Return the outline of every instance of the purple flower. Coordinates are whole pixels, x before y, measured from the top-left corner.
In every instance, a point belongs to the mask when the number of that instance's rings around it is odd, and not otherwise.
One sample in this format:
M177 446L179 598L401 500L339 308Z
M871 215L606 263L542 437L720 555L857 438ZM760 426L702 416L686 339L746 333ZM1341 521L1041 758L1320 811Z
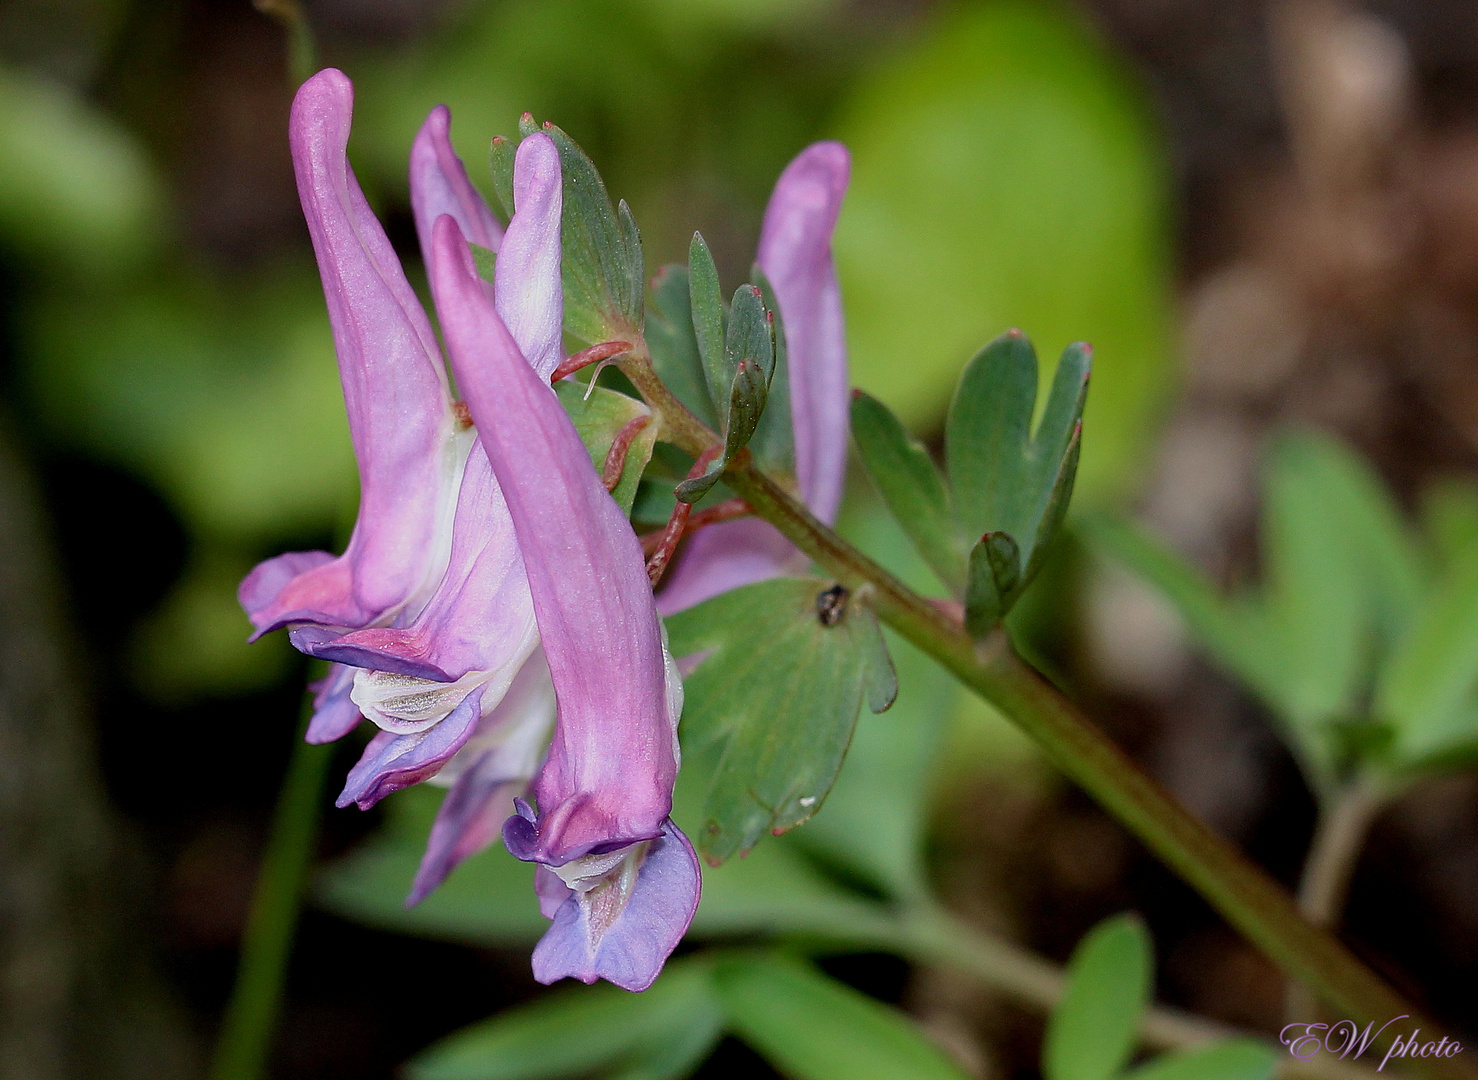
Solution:
M681 683L666 651L637 536L593 469L587 452L544 375L532 367L499 311L489 304L457 222L447 215L434 228L429 272L453 367L512 516L559 709L550 751L531 788L537 811L524 801L503 827L504 843L518 858L538 862L541 905L554 922L534 952L534 976L544 983L571 976L590 983L601 977L633 991L648 987L690 922L699 896L699 867L691 845L668 817L679 758L675 726L681 709ZM522 142L516 156L515 199L520 210L541 176L558 174L558 153L549 137L537 133Z
M307 80L294 101L290 134L299 187L324 282L364 491L357 525L344 556L292 552L261 565L242 583L241 599L260 634L285 625L300 651L336 662L317 690L308 740L329 742L351 731L363 714L381 729L350 773L338 804L367 807L394 790L428 779L451 785L410 899L422 899L463 858L489 843L539 765L553 720L553 704L524 569L506 504L482 447L453 404L443 363L427 319L346 161L353 87L332 68ZM558 171L520 180L524 198L505 235L469 182L448 141L448 111L439 106L426 121L412 149L410 194L426 250L435 218L450 213L480 244L501 248L495 301L525 352L551 369L559 361L562 311L559 272L560 177Z
M387 623L423 602L440 579L450 547L450 529L459 478L471 439L460 438L444 366L429 322L348 165L346 152L352 106L352 86L342 73L329 68L304 83L293 102L289 137L299 192L323 281L360 476L361 498L358 518L345 552L336 558L324 552L292 552L260 564L243 582L238 594L259 635L290 624L344 629Z
M849 154L839 142L820 142L805 149L782 173L767 207L756 259L773 288L786 334L797 481L800 494L813 514L827 524L833 523L840 504L845 476L850 406L842 309L830 243L849 178ZM664 614L674 614L725 591L768 578L804 570L810 561L768 523L751 517L712 525L692 535L669 573L657 600Z

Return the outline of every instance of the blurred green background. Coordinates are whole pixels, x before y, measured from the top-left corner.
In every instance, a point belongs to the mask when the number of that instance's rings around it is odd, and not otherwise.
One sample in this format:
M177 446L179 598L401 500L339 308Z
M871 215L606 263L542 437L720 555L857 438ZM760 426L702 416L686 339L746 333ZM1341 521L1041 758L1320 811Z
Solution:
M432 103L449 104L457 147L480 181L491 135L513 131L521 110L556 119L589 149L615 192L633 204L652 266L679 258L694 227L704 231L734 281L746 270L769 186L790 157L814 138L841 138L852 148L856 171L836 239L855 383L880 395L922 433L937 429L960 364L990 337L1017 324L1039 343L1047 379L1063 345L1087 337L1098 351L1081 490L1085 502L1128 491L1168 391L1166 171L1141 94L1077 12L1050 4L1006 3L863 17L825 0L793 5L649 0L533 0L445 7L431 32L395 46L339 45L323 31L322 62L341 65L357 83L353 161L375 204L404 232L407 146ZM12 65L0 86L0 226L11 249L29 259L15 310L20 346L15 383L51 441L127 468L158 489L187 526L192 548L185 577L137 632L135 674L150 692L173 700L261 686L281 677L286 657L279 641L245 648L230 583L283 538L331 533L352 509L354 476L321 299L281 174L263 191L181 191L181 183L244 189L249 181L200 156L262 154L282 171L286 83L271 85L273 25L260 19L254 90L219 85L213 93L237 93L251 133L199 131L205 101L180 99L174 86L127 86L111 109L88 100L86 78L69 87L39 65ZM94 80L106 71L117 38L157 13L96 13Z

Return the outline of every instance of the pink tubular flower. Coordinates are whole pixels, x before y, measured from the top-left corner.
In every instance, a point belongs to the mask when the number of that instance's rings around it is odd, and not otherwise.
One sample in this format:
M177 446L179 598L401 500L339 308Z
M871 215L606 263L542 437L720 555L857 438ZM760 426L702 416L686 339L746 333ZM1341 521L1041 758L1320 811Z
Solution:
M849 180L850 156L839 142L821 142L808 147L790 163L778 180L766 210L756 260L773 288L786 338L797 481L801 496L812 513L828 525L834 522L840 504L845 477L850 408L844 329L839 291L830 242ZM747 518L711 525L691 537L669 573L657 599L663 614L673 614L726 591L783 574L803 571L809 561L768 522Z
M669 818L678 760L676 726L681 707L681 685L664 645L638 539L592 467L587 451L545 378L531 366L499 311L488 303L457 222L448 215L435 223L429 272L453 367L512 516L559 711L550 752L532 786L537 812L525 802L503 828L504 843L518 858L539 863L540 904L553 923L534 953L534 976L545 983L572 976L590 983L600 977L633 991L648 987L687 928L699 899L699 868L691 845ZM558 172L558 153L549 137L537 133L522 142L516 157L515 198L520 209L541 175Z
M485 453L453 405L444 366L428 321L380 227L359 190L345 155L352 110L352 86L343 74L329 68L305 82L293 104L290 133L299 188L324 283L361 475L361 511L345 555L295 552L261 564L243 583L240 596L259 634L286 625L297 648L336 663L318 690L308 740L323 743L345 735L365 715L381 729L349 776L338 804L368 806L395 789L429 779L451 784L410 899L423 898L463 858L487 845L538 767L553 721L553 700L512 520ZM524 184L526 201L504 234L470 183L448 140L448 112L440 106L427 119L412 149L411 198L426 249L434 220L449 213L481 244L501 249L497 304L525 351L552 367L559 359L562 309L559 274L559 170Z

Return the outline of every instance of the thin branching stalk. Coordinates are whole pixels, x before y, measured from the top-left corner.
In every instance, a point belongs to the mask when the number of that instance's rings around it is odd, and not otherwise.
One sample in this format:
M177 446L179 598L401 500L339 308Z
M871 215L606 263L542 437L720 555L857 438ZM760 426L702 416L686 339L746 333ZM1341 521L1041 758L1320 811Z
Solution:
M1360 776L1341 789L1321 808L1296 895L1299 910L1311 924L1331 930L1338 930L1351 879L1373 822L1385 805L1388 793L1384 786L1367 776ZM1285 1018L1290 1022L1313 1018L1315 1003L1306 985L1290 979L1285 1002Z

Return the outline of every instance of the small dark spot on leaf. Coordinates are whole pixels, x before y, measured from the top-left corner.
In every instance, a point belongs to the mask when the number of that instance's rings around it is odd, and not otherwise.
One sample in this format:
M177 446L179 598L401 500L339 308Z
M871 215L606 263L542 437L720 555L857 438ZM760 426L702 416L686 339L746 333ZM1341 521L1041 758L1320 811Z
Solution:
M847 589L839 583L818 594L816 603L818 619L823 627L831 627L840 622L845 613L849 594Z

